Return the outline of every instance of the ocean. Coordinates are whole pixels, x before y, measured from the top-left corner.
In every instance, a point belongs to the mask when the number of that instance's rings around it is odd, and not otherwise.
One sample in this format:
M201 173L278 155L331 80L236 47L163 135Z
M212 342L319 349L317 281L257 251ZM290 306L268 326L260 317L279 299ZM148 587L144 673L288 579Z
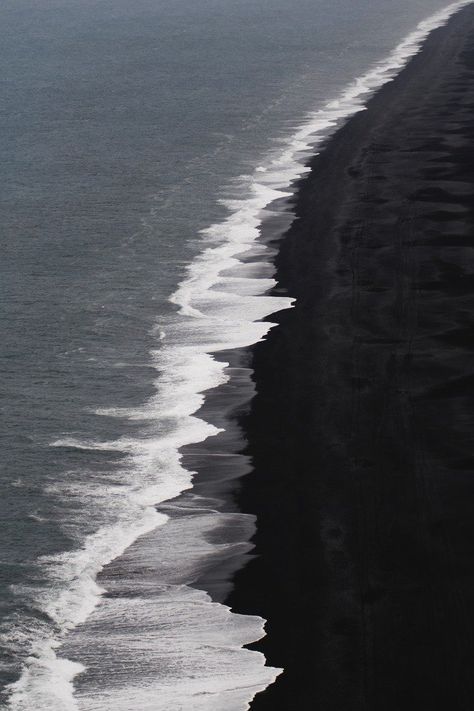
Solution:
M226 350L243 349L263 338L271 324L263 318L292 304L291 294L271 295L273 247L258 238L263 222L291 219L292 184L306 172L305 161L348 116L362 109L369 95L398 72L426 36L466 2L447 3L440 0L300 0L296 2L233 0L135 0L5 0L0 10L2 32L1 55L2 252L1 271L2 464L0 605L1 705L9 710L165 710L240 711L282 671L265 666L264 656L243 647L263 635L263 619L236 614L193 584L210 559L248 550L254 522L240 512L223 512L193 495L192 474L179 450L213 437L223 428L196 415L208 391L233 381L245 389L251 374L244 368L226 368ZM166 504L184 494L186 503L175 516Z

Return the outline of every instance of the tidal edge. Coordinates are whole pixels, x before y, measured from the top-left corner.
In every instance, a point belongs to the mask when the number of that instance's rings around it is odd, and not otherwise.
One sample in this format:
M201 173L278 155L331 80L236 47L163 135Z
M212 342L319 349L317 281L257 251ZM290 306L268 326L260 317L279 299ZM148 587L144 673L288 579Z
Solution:
M256 393L248 413L239 415L252 470L242 478L236 498L239 511L256 516L255 555L236 575L227 602L235 612L263 616L268 636L251 647L263 652L269 665L285 669L276 682L252 701L252 711L289 711L312 708L324 711L443 709L466 711L474 706L474 457L472 432L474 379L474 7L467 6L429 36L421 52L368 102L367 110L351 118L310 162L311 173L299 183L293 206L296 220L278 244L276 292L296 297L296 307L268 318L278 325L250 351Z

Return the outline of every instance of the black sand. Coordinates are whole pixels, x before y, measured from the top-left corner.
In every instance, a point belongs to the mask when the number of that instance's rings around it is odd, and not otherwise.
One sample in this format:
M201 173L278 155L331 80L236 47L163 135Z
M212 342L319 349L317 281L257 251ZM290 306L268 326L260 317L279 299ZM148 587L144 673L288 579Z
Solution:
M244 423L254 470L243 481L238 503L242 511L257 514L256 558L237 574L229 602L235 611L261 615L268 620L266 639L254 646L264 651L269 664L286 668L282 677L251 704L254 711L424 711L474 710L474 257L474 8L467 8L430 37L424 49L397 78L371 99L369 110L351 119L312 162L312 173L301 184L296 203L297 220L283 239L277 260L279 287L297 298L297 307L276 317L280 324L252 351L257 393Z

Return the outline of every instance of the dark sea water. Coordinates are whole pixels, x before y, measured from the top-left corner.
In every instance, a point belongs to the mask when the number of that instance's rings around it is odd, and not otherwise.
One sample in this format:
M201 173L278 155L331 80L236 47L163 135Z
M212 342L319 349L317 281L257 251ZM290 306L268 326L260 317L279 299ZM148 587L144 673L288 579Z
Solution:
M264 296L272 284L265 248L254 250L263 209L286 193L312 147L402 66L427 32L448 17L440 14L413 35L418 23L449 6L442 0L299 0L290 4L281 0L135 0L4 0L0 9L1 102L0 115L2 258L0 262L1 326L1 520L0 623L2 705L15 710L71 709L238 710L276 677L261 655L241 648L262 634L263 620L237 616L190 586L189 559L198 540L201 559L214 551L202 532L230 520L192 517L188 526L175 527L154 507L191 487L191 476L179 459L178 448L215 434L215 428L192 416L202 403L204 391L226 381L228 374L208 353L248 345L263 337L268 327L259 319L291 304L291 299ZM156 577L135 598L117 573L109 585L121 590L102 602L97 573L128 550L124 559L154 569L157 551L168 567L158 591ZM100 642L102 625L112 637L121 625L116 664ZM71 658L57 647L71 637ZM155 531L152 545L138 537ZM391 51L408 36L409 40L389 59ZM73 678L86 665L91 673ZM130 648L137 668L130 672ZM254 261L239 259L247 251Z

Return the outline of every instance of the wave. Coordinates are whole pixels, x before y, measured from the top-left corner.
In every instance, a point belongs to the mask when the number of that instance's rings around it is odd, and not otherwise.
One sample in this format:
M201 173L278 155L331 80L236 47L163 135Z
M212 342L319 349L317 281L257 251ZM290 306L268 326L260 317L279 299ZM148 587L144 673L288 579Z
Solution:
M10 645L28 642L29 655L20 679L9 687L8 707L13 711L50 710L154 708L245 709L256 692L274 681L280 671L264 666L264 655L242 648L263 634L263 619L235 615L200 591L194 590L176 576L152 597L144 595L132 604L103 598L104 589L96 581L104 567L124 554L137 539L159 529L171 549L174 545L165 532L174 530L167 515L156 511L156 506L192 488L192 473L182 465L180 450L185 445L202 441L220 431L194 415L204 402L205 392L228 381L227 363L213 357L217 352L250 346L263 338L273 324L261 320L293 303L290 297L267 295L275 281L267 275L273 251L258 241L263 220L279 211L278 203L293 193L292 183L309 171L304 162L340 124L363 108L374 91L392 79L419 50L428 34L473 0L456 1L424 21L384 60L353 81L338 97L307 116L297 130L251 175L240 178L241 199L223 201L228 210L228 217L201 232L202 250L188 268L186 276L170 299L178 311L156 330L157 349L151 354L157 371L156 392L141 408L101 410L100 415L142 421L142 430L138 438L108 442L81 441L67 435L51 444L56 447L122 452L123 457L113 482L92 479L74 488L67 478L55 484L59 495L90 500L92 522L84 520L84 527L96 526L75 551L43 557L38 562L38 584L14 588L34 613L20 630L12 623ZM153 668L140 692L129 678L129 690L123 685L109 690L107 675L96 686L97 694L88 697L83 690L74 695L74 685L87 666L59 656L65 639L75 639L71 632L90 617L105 623L122 619L122 639L114 637L119 651L129 645L143 665L153 655L160 657L160 674ZM195 518L186 534L176 531L188 547L181 564L216 553L216 546L205 548L200 528L223 521L216 512L206 523ZM175 633L166 651L162 642L163 628L152 622L159 609L171 610ZM170 671L170 649L176 648L179 661ZM133 630L141 626L149 632L138 638ZM88 646L105 643L98 633ZM87 646L83 643L74 649L86 657ZM252 264L251 254L258 243L258 254ZM203 669L213 669L214 681Z

